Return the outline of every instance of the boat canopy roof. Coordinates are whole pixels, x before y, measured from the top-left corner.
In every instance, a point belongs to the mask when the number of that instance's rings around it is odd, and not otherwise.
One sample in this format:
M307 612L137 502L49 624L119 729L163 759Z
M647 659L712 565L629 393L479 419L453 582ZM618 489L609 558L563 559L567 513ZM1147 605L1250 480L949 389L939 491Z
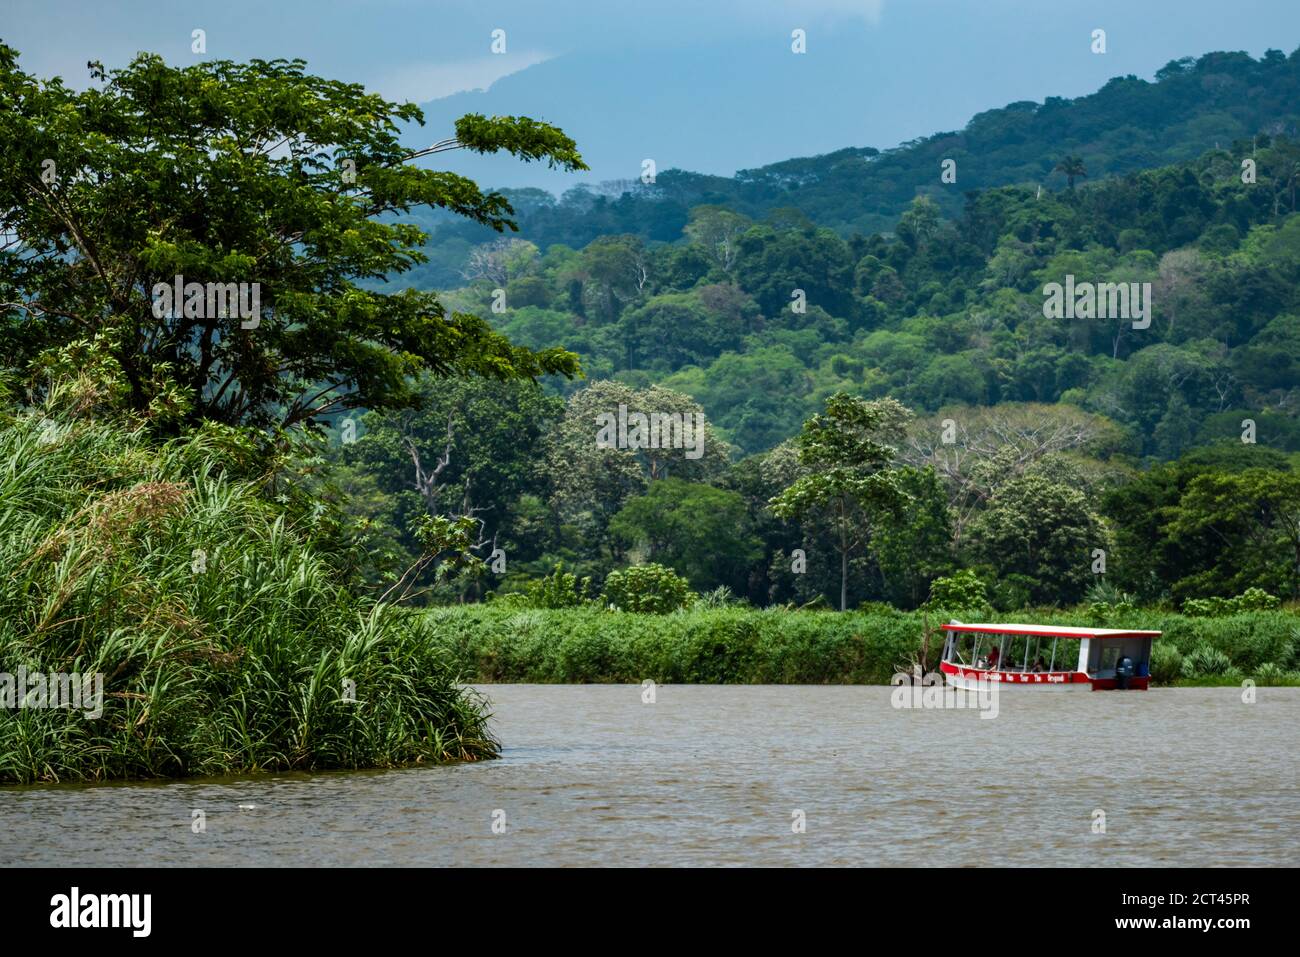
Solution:
M1004 623L965 623L953 621L942 625L944 630L993 634L1051 637L1112 639L1123 638L1155 638L1161 635L1161 631L1094 628L1066 626Z

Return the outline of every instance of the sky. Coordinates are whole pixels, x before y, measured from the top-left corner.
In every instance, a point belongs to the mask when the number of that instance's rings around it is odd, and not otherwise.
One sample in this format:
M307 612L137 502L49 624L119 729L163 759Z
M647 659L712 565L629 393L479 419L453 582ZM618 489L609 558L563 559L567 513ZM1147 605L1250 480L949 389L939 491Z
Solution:
M178 66L205 58L302 57L314 73L364 84L389 98L425 104L427 126L408 135L413 146L436 140L465 112L527 115L557 124L576 139L593 172L569 175L505 158L450 157L445 165L496 186L541 186L559 191L580 181L637 178L647 158L660 170L674 167L724 175L788 158L855 146L886 148L916 137L962 128L973 114L1014 101L1085 95L1119 74L1149 78L1169 60L1216 50L1293 51L1300 45L1300 3L1295 0L818 0L658 0L653 5L602 0L166 0L0 0L0 39L19 50L25 70L86 86L88 59L119 66L140 50L156 52ZM195 29L205 30L207 54L191 52ZM1106 53L1093 53L1092 33L1106 32ZM804 31L806 53L792 52L794 30Z

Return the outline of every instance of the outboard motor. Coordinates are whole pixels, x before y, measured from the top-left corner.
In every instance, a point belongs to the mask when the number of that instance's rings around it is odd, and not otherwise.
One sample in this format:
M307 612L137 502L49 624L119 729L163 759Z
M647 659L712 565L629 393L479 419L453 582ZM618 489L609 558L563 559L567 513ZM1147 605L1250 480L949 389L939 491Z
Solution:
M1133 660L1126 655L1119 658L1116 664L1115 672L1116 680L1116 689L1123 690L1129 689L1131 680L1135 672Z

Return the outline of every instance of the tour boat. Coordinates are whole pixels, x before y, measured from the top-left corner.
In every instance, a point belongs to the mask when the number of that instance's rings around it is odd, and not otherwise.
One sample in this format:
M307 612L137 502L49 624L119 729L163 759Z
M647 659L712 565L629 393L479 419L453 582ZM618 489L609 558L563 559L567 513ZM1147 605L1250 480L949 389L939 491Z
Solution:
M1162 632L1155 631L1091 628L1048 625L965 623L955 621L942 625L946 635L940 669L950 687L975 688L980 681L995 681L1005 685L1026 685L1064 690L1147 690L1152 643Z

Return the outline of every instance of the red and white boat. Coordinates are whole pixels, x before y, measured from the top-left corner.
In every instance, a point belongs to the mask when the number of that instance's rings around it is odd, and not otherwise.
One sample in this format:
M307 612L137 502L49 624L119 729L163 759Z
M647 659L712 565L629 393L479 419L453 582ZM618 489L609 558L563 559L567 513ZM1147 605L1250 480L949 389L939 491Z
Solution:
M1147 690L1152 643L1162 632L1154 631L1074 627L1050 625L967 623L953 621L943 625L946 635L940 668L949 686L974 690L979 682L995 681L1007 685L1026 685L1063 690Z

